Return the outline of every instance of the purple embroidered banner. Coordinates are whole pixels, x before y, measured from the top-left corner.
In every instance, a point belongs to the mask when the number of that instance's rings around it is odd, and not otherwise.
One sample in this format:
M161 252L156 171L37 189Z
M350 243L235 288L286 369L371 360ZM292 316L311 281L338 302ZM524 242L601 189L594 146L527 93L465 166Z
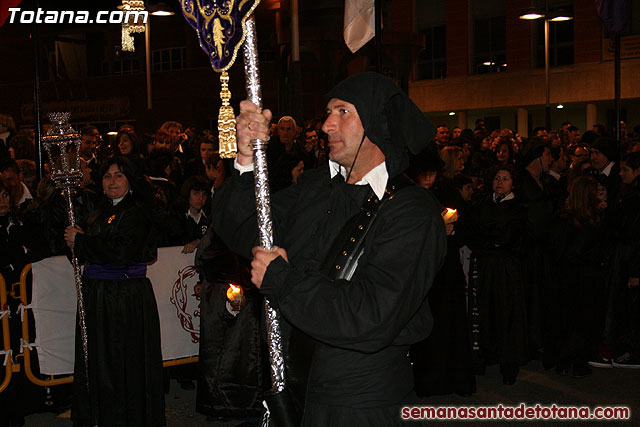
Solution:
M245 35L245 22L257 6L260 0L180 0L183 15L187 21L197 32L200 45L208 56L215 71L220 72L228 70L234 63L238 50L244 41Z

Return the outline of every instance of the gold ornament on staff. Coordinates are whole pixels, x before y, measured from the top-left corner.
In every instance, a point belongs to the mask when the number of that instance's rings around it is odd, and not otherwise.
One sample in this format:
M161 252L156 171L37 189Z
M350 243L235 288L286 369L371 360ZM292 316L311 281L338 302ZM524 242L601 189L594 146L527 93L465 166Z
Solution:
M230 104L231 94L229 87L229 76L228 71L235 62L238 52L244 41L244 25L259 3L259 0L180 0L183 15L187 21L197 32L200 45L209 58L215 72L220 73L220 81L221 87L220 94L221 104L218 117L219 145L219 153L222 158L235 158L237 150L235 126L235 114Z
M69 124L70 112L55 112L48 115L52 125L46 135L42 137L42 144L47 153L52 171L51 177L57 188L62 190L67 204L67 217L70 226L75 227L76 221L73 203L73 198L76 188L80 187L83 177L80 161L80 154L81 136ZM71 252L71 260L73 268L77 300L78 319L80 328L87 389L89 388L88 359L88 344L86 322L86 315L82 290L82 283L79 266L73 246Z
M235 126L236 126L234 110L230 104L231 93L228 87L229 77L227 72L223 71L220 77L221 87L220 96L222 104L219 110L218 124L219 138L219 154L221 158L235 158L237 152L236 135Z

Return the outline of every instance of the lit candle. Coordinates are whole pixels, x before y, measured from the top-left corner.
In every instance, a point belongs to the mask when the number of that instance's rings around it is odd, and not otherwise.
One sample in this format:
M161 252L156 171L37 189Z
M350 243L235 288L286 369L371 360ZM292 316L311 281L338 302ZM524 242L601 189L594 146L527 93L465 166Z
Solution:
M458 219L457 209L445 208L447 209L441 213L443 214L441 214L445 224L450 224L456 222Z
M228 289L226 293L227 298L231 301L242 301L243 295L243 291L241 287L239 286L234 285L230 283Z

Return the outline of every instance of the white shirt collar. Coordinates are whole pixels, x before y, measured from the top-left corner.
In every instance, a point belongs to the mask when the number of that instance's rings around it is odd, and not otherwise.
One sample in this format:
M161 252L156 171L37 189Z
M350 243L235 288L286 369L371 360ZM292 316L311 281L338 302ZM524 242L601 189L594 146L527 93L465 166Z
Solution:
M201 208L200 210L196 216L192 214L190 209L188 209L186 213L186 217L188 218L189 217L193 218L196 224L199 224L200 220L203 216L203 211Z
M112 198L111 201L112 201L112 205L115 206L123 200L125 196L121 196L123 197L116 198Z
M515 196L513 192L509 192L504 198L500 200L500 203L505 202L503 201L511 200L515 198ZM495 202L497 197L495 192L494 191L492 198L493 196L493 201Z
M389 177L385 162L382 162L367 173L356 185L370 185L372 189L378 198L383 199ZM332 178L339 173L346 179L347 174L346 169L335 162L329 159L329 166L331 179ZM236 158L234 161L234 167L242 174L248 172L253 171L253 164L243 166L238 164Z
M370 185L377 197L381 200L384 196L389 177L385 162L384 161L372 169L359 181L354 184L357 185ZM347 169L332 160L329 160L329 165L331 178L334 178L339 172L346 181L347 176Z
M605 175L608 177L610 174L614 164L614 162L610 161L602 170L600 173Z
M559 181L561 177L562 176L558 173L552 170L549 170L548 174L554 178Z
M23 189L23 193L21 198L17 204L17 205L21 205L23 203L27 200L33 199L32 195L29 190L27 186L23 183L25 182L21 182L22 187Z

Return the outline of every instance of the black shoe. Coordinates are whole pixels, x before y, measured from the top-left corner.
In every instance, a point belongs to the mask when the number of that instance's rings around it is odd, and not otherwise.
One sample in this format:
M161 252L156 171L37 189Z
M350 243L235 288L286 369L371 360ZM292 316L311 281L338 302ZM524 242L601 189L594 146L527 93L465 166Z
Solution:
M574 364L572 368L571 377L576 378L582 378L592 374L592 370L585 364L576 365Z
M181 389L186 390L193 390L195 389L195 385L193 381L189 380L180 380L179 382Z

